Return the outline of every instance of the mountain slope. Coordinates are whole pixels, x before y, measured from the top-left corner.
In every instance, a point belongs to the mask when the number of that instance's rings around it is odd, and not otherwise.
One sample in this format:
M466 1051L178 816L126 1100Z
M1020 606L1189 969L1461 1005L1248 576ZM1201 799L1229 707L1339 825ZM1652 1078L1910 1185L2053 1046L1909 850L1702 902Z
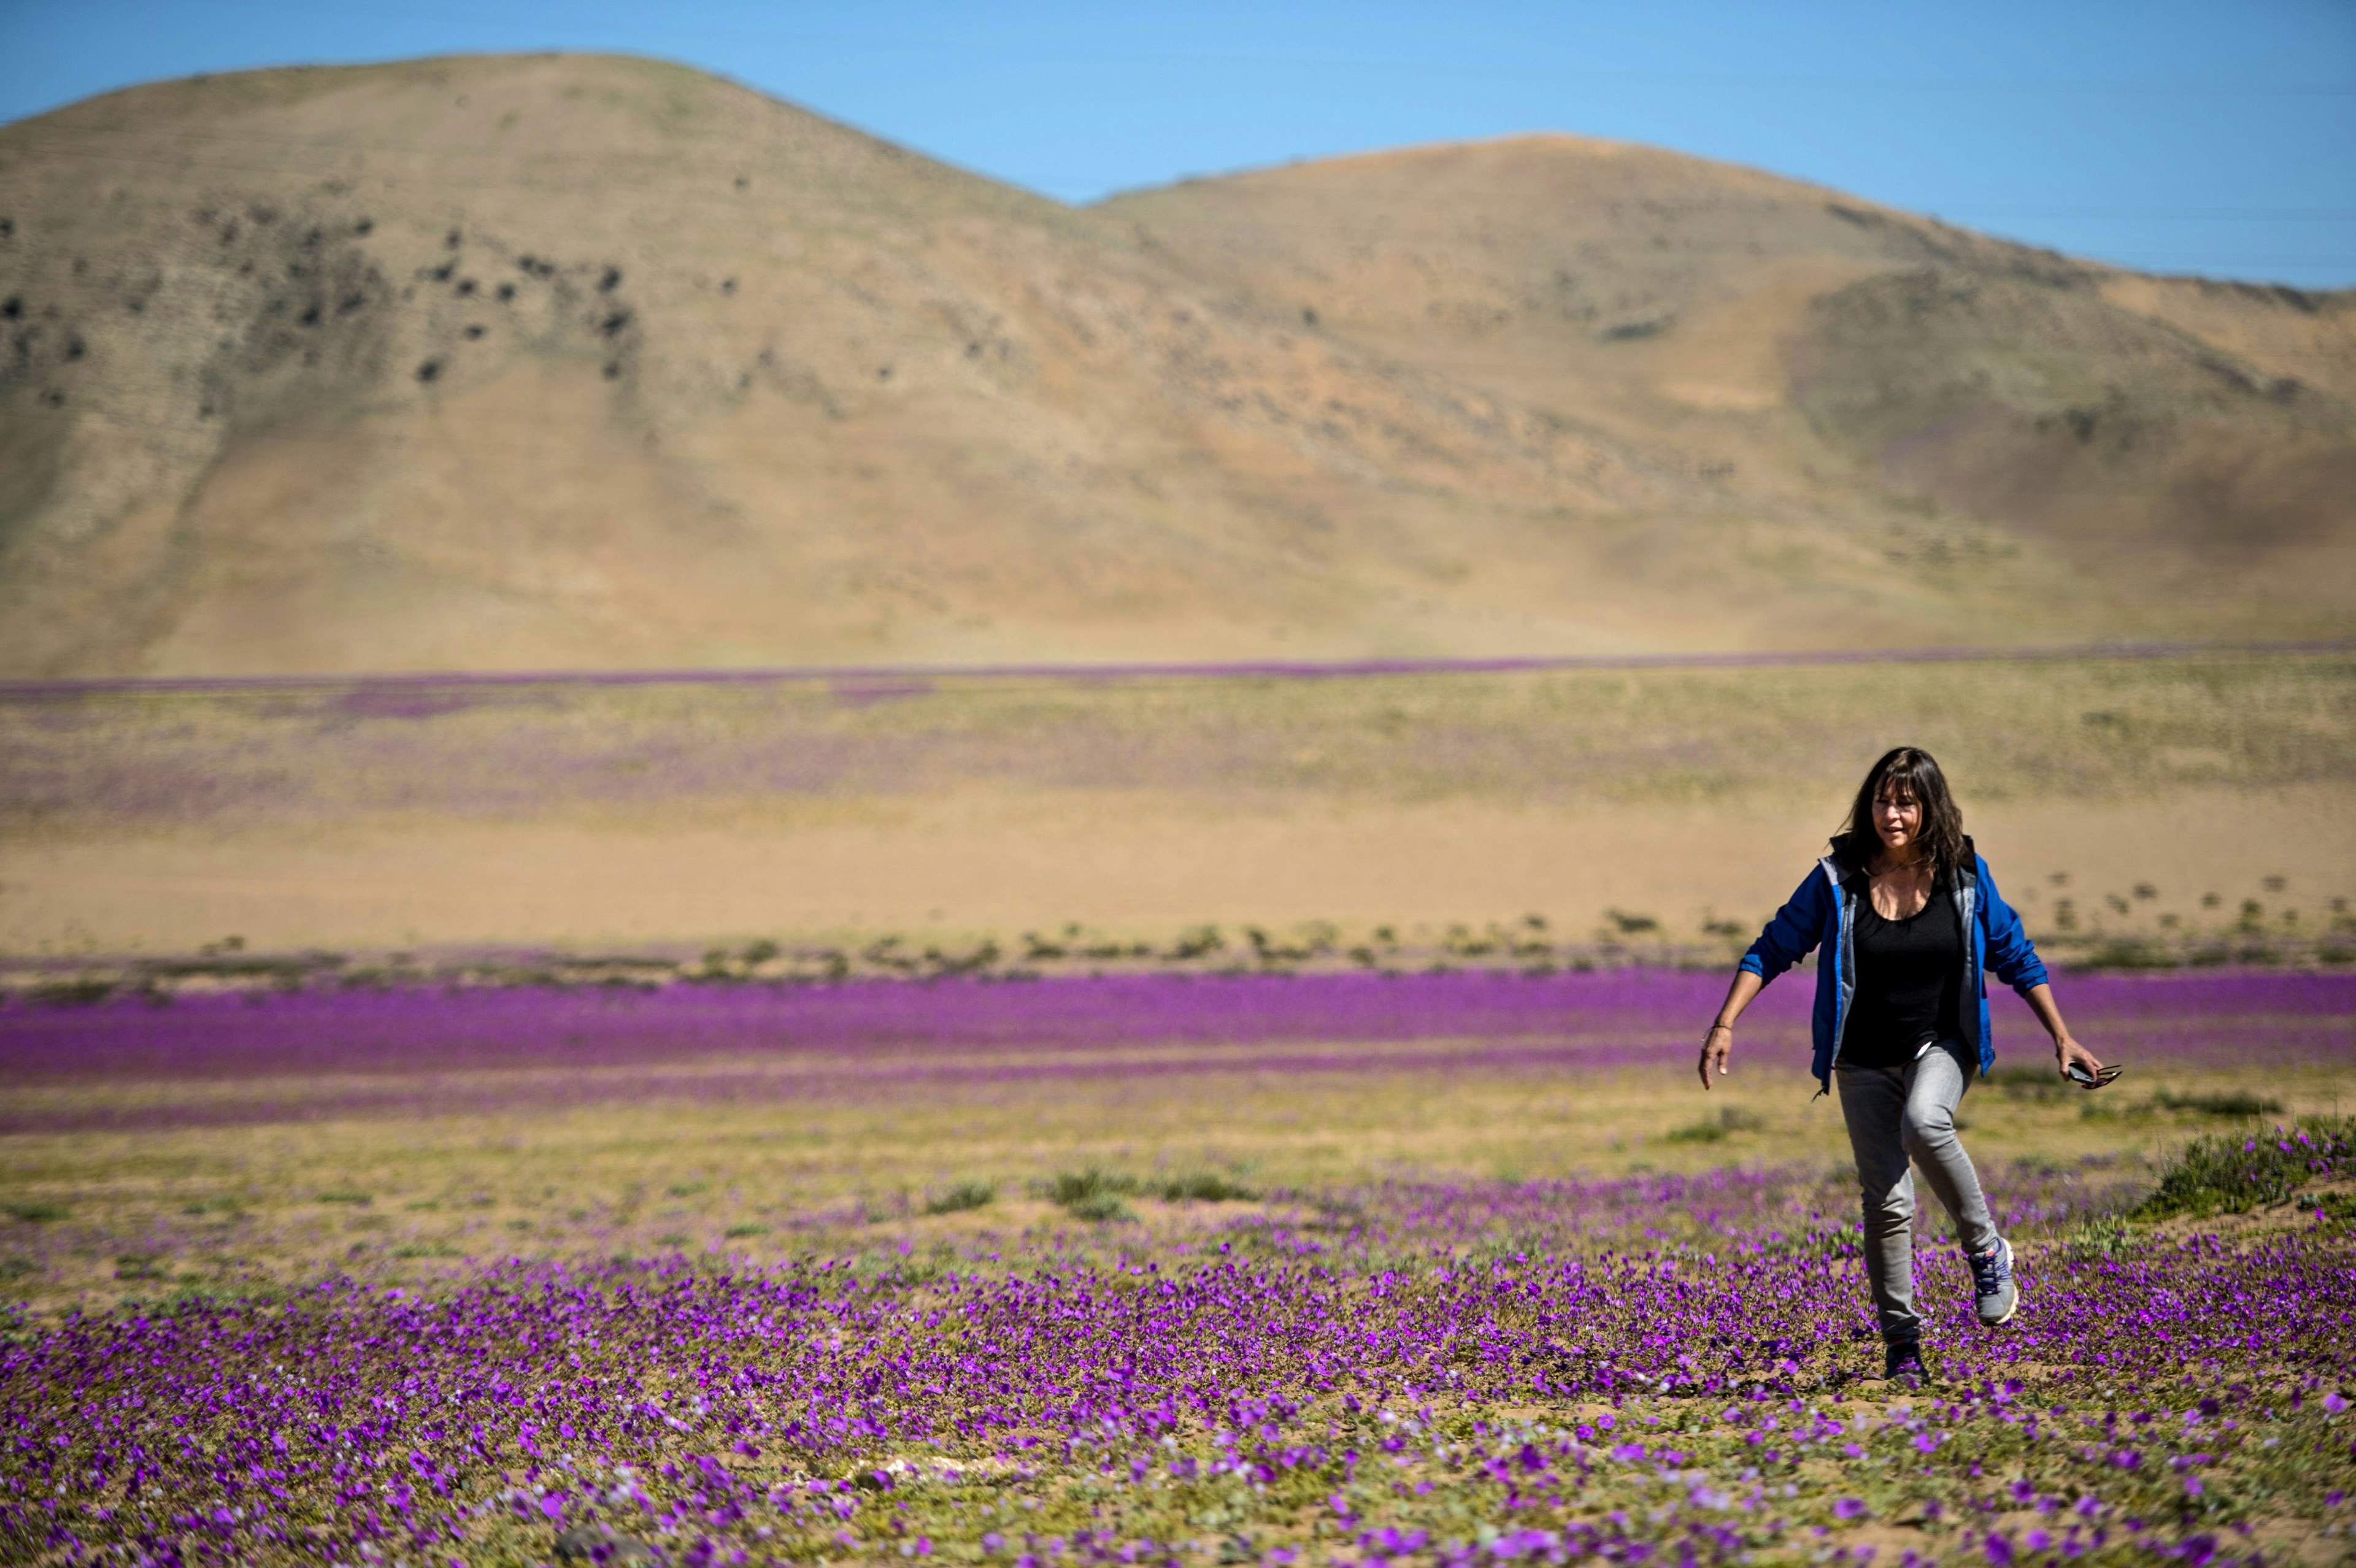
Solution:
M1194 184L1075 211L957 171L699 72L639 60L552 55L253 73L133 89L0 130L0 674L25 675L1520 652L2304 631L2345 625L2348 299L2212 291L2078 267L1697 160L1556 139L1420 151ZM2054 502L2090 473L2175 485L2154 446L2198 448L2206 504L2078 509ZM2069 571L2092 538L2149 542L2154 561L2090 598ZM2055 363L1990 413L1970 390L2042 352ZM2135 369L2112 403L2055 389L2105 386L2115 363ZM1991 482L2051 448L2050 481Z
M2266 605L2304 624L2341 624L2356 583L2356 296L2145 277L2012 245L1756 172L1640 147L1562 136L1536 136L1331 160L1124 196L1100 208L1204 280L1313 314L1322 328L1518 401L1673 451L1761 506L1830 508L1884 534L1892 561L1908 567L1988 559L2038 545L2048 570L2095 570L2113 603L2200 622L2230 606Z

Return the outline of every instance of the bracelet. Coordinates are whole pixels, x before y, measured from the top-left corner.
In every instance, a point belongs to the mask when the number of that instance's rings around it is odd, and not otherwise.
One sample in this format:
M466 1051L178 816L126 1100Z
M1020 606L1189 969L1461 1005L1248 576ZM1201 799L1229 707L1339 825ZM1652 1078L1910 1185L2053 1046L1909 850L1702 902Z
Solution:
M1731 1025L1720 1022L1714 1022L1706 1031L1706 1038L1709 1034L1722 1029L1731 1033Z

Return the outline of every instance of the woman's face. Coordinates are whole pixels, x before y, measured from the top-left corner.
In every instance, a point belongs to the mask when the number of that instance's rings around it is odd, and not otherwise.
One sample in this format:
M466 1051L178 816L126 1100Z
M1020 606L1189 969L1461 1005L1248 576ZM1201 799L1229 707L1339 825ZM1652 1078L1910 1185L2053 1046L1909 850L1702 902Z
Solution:
M1873 810L1874 827L1883 846L1895 855L1902 854L1919 839L1922 825L1922 810L1920 803L1901 786L1885 784L1876 795Z

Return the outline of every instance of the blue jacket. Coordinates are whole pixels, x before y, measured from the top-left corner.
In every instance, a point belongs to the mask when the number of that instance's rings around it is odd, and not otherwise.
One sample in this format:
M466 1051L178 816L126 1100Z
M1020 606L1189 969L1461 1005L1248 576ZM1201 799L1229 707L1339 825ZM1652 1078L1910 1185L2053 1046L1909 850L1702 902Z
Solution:
M1744 955L1740 966L1770 981L1822 944L1826 955L1817 966L1813 1021L1815 1077L1828 1089L1855 988L1854 925L1856 900L1862 880L1846 887L1837 859L1828 855L1813 869ZM1995 1056L1985 976L1991 972L2023 995L2047 980L2047 973L2014 910L2001 899L1987 864L1965 841L1968 867L1954 881L1953 891L1960 925L1971 933L1965 963L1963 997L1977 997L1977 1007L1960 1009L1967 1045L1976 1048L1983 1076L1992 1067Z

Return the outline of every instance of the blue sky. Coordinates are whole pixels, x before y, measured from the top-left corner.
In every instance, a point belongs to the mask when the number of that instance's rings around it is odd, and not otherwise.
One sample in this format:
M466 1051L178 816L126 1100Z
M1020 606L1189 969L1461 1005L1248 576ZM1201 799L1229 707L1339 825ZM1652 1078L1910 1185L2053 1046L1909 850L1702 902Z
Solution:
M1546 129L1631 139L1772 169L1996 232L2126 265L2321 286L2356 286L2356 0L2141 0L2137 3L1816 4L1673 0L1622 4L786 4L514 0L0 0L0 119L14 119L116 86L200 71L456 52L560 48L652 54L715 70L937 157L1070 201L1181 176L1389 145Z

